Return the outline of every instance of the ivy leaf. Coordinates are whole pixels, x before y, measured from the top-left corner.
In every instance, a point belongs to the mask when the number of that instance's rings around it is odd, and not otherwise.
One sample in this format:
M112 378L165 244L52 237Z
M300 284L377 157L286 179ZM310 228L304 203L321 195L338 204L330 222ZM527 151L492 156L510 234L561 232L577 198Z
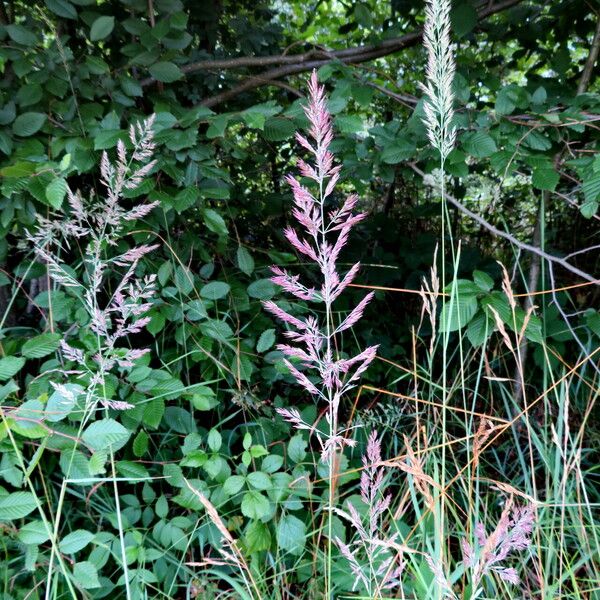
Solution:
M28 492L15 492L0 498L0 521L5 521L18 519L26 516L33 511L36 507L35 499L32 493Z
M121 424L111 418L107 418L95 422L89 425L82 435L83 441L95 451L99 451L112 449L114 453L126 444L130 436L130 432Z
M90 41L99 41L106 38L110 35L114 28L115 20L113 16L101 16L96 19L93 23L90 29Z
M28 137L33 135L39 131L46 121L46 115L38 112L27 112L18 116L13 123L12 128L14 134L23 137Z
M149 71L152 77L158 81L166 83L170 83L178 80L182 78L183 74L177 65L169 61L164 61L156 63L149 68Z

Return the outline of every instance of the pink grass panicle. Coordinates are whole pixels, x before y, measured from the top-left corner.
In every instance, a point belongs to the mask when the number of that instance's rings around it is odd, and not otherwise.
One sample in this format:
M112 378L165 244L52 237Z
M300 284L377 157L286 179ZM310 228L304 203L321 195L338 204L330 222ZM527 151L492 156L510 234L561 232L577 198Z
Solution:
M404 547L397 543L398 532L387 532L384 518L390 507L391 494L385 494L384 484L385 470L381 463L381 441L375 430L369 436L360 479L360 497L368 511L364 518L350 500L347 504L347 511L337 508L333 511L347 521L355 531L355 540L347 544L336 537L335 542L343 556L348 560L354 579L353 590L361 583L370 596L377 590L397 588L401 583L401 576L406 563L402 558Z
M374 295L368 293L338 326L334 325L332 305L357 274L361 264L356 263L344 274L339 273L337 262L353 227L366 217L365 213L353 213L358 200L356 195L347 196L339 208L327 209L340 175L341 165L334 165L334 158L329 148L333 138L332 124L323 86L319 84L315 70L309 79L309 100L304 110L310 124L307 138L297 132L296 140L311 156L311 163L300 159L297 163L301 176L312 182L307 186L291 174L285 178L293 193L294 203L292 214L298 228L287 227L283 233L294 249L317 266L320 273L320 283L316 288L302 284L298 275L293 275L277 266L272 267L273 274L272 281L300 300L324 304L324 323L313 317L297 318L270 301L264 303L265 308L291 328L285 334L293 344L281 344L277 347L287 357L285 362L291 374L306 391L326 402L328 409L326 417L331 431L327 440L320 439L324 461L348 442L342 431L338 431L337 414L341 398L355 383L375 357L377 346L371 346L353 358L337 358L335 336L355 325ZM291 419L289 410L281 409L278 413L296 427L313 429L296 414ZM292 360L300 361L302 367L315 375L309 378Z
M478 523L475 528L475 544L471 545L466 539L462 539L461 543L465 568L471 570L474 588L478 586L484 576L494 573L505 582L517 585L519 581L519 577L515 568L507 567L504 563L511 553L527 549L531 543L531 537L535 522L535 511L534 506L514 507L511 499L506 504L496 527L492 533L487 535L483 524Z

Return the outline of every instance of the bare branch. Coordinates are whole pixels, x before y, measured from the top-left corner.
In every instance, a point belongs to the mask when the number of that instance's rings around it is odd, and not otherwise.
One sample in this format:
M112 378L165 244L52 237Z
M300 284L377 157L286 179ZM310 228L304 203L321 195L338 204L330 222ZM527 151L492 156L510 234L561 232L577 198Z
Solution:
M540 248L519 240L511 234L501 230L496 227L477 214L473 212L452 196L446 193L445 197L449 203L456 207L459 211L468 216L483 227L495 235L503 238L509 241L516 246L539 256L549 262L560 266L585 280L596 284L600 284L600 280L585 272L576 267L564 259L548 253ZM426 174L414 164L410 164L411 168L423 178Z

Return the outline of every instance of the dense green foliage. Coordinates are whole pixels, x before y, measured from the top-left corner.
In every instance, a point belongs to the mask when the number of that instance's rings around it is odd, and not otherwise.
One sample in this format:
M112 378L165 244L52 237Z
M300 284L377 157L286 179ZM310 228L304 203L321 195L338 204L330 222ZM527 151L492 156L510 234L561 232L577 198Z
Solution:
M425 447L443 443L437 408L442 372L447 372L451 401L469 414L496 415L516 423L494 442L477 477L468 471L490 523L499 513L489 483L498 480L543 503L549 516L532 572L522 575L529 598L594 598L598 588L598 532L593 523L600 497L597 460L598 420L593 408L598 396L598 229L600 194L600 88L590 55L600 42L599 5L585 0L457 1L451 11L456 52L457 146L446 162L450 198L443 231L438 196L429 174L438 166L437 153L427 144L420 87L426 65L419 33L424 21L422 0L250 2L246 0L55 0L0 2L0 302L1 328L0 519L2 598L125 597L125 578L132 598L185 598L248 597L234 569L218 565L219 531L188 484L207 495L243 549L265 598L322 598L323 521L327 472L307 432L296 433L274 413L274 407L295 405L314 423L321 408L294 385L275 348L280 326L262 309L261 300L286 300L269 278L270 264L303 266L283 242L282 230L289 220L291 195L283 179L298 155L293 133L306 127L302 106L306 74L315 67L327 88L337 136L332 147L343 166L340 189L357 192L369 217L357 228L343 259L363 261L359 284L400 290L380 290L360 326L344 338L344 352L378 342L380 356L362 381L372 387L344 401L343 417L366 425L355 432L360 445L340 458L338 485L341 502L355 493L362 448L370 424L382 430L388 457L404 453L403 433ZM132 403L132 410L87 409L78 399L89 382L68 373L79 367L58 350L62 338L92 361L96 343L78 291L55 284L25 238L39 216L51 219L69 211L66 188L102 196L99 173L101 150L114 156L130 125L155 113L156 166L139 187L126 193L125 203L160 202L150 215L127 224L114 254L141 244L160 244L138 265L138 277L157 273L158 290L145 331L131 336L127 343L152 352L105 377L104 398ZM430 268L442 234L453 251L437 264L455 301L439 309L439 329L450 341L446 364L428 349L432 331L416 293ZM432 518L404 506L392 520L404 540L413 527L422 549L441 538ZM421 556L411 559L404 597L433 599L432 574ZM443 438L460 440L477 430L478 421L455 412L444 427ZM539 291L531 317L524 297L513 310L497 260L508 266L516 292ZM469 445L429 462L427 471L437 479L442 462L458 472L473 450ZM350 593L353 582L343 558L335 555L336 594ZM464 507L478 504L466 482L450 511L465 528ZM506 351L495 314L511 336L527 325L517 353ZM80 246L64 246L62 259L85 278ZM495 582L488 588L489 598L512 598L506 585ZM51 383L72 385L73 401ZM391 478L390 490L404 486L401 473ZM343 520L334 521L336 536L346 537ZM352 307L361 290L352 290L345 301ZM423 395L430 407L410 402ZM106 292L118 283L116 268ZM558 505L576 507L565 516Z

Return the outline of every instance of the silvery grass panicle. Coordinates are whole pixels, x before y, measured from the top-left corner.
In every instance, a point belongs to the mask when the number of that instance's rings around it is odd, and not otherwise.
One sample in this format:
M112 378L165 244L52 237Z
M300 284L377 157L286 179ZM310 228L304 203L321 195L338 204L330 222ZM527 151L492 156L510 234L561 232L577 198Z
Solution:
M297 133L296 138L300 145L312 155L312 164L298 159L298 166L302 177L313 182L308 188L290 174L286 179L293 192L294 201L293 216L299 227L300 233L291 227L285 229L285 235L294 249L317 265L320 271L320 287L316 289L303 284L299 277L277 267L272 268L274 276L271 280L300 300L323 304L324 323L314 316L298 318L286 312L270 301L264 303L265 308L291 327L284 335L295 345L281 344L277 348L286 355L285 364L298 383L311 394L327 403L327 421L330 432L325 440L317 433L322 451L322 461L331 464L333 456L347 444L352 444L338 428L338 408L343 394L353 387L375 356L377 346L371 346L353 357L341 359L336 356L335 338L340 333L351 328L361 317L374 293L369 293L339 324L334 324L332 307L334 302L355 277L360 267L359 263L354 264L343 276L338 272L337 261L353 227L365 217L364 213L353 213L358 200L356 195L348 196L339 207L328 209L341 167L334 164L334 158L329 149L333 136L331 117L327 107L324 87L319 85L316 72L312 72L309 83L309 101L304 110L310 124L309 139ZM291 409L277 409L281 416L299 429L312 430L312 425L304 422L298 411ZM316 384L287 359L297 359L307 368L316 373Z
M428 57L426 77L426 83L420 85L426 96L424 104L425 119L424 120L431 145L438 150L443 164L454 146L456 139L456 131L452 123L454 116L454 96L452 88L455 71L455 62L450 40L450 13L451 5L450 0L427 0L423 41Z
M62 219L48 219L38 216L39 223L35 232L26 234L38 257L47 265L50 276L60 285L75 289L82 299L90 320L89 327L96 335L99 344L90 364L83 351L63 341L62 348L65 358L84 368L79 374L90 376L88 389L93 397L93 390L99 385L103 385L106 373L116 366L123 368L133 366L133 362L149 350L117 346L129 335L140 332L150 319L145 314L151 307L156 275L137 278L135 272L141 258L158 246L142 244L117 255L109 250L115 247L127 223L146 216L159 203L153 202L126 208L121 202L125 191L137 188L156 163L151 159L154 151L153 129L154 115L142 122L130 127L129 136L133 149L129 157L123 140L118 141L116 162L110 162L107 152L103 152L101 163L101 182L107 195L102 198L91 197L85 201L79 191L74 192L66 188L71 214ZM61 255L70 249L72 240L77 240L77 245L85 244L83 258L84 272L79 275L62 260ZM108 290L107 277L120 271L124 269L115 288ZM105 406L120 409L131 407L125 403L100 399ZM107 294L109 299L101 303Z
M360 492L361 500L367 508L367 523L352 503L348 501L348 511L335 509L336 513L350 523L354 529L357 537L356 541L346 544L336 537L335 541L342 555L348 560L354 579L353 590L361 582L370 597L378 597L383 589L392 589L401 585L400 578L405 566L402 555L406 548L396 542L397 532L386 536L383 518L390 506L392 494L385 494L384 485L384 468L381 464L381 442L376 431L372 431L368 439L366 453L363 457L363 467L360 480Z

